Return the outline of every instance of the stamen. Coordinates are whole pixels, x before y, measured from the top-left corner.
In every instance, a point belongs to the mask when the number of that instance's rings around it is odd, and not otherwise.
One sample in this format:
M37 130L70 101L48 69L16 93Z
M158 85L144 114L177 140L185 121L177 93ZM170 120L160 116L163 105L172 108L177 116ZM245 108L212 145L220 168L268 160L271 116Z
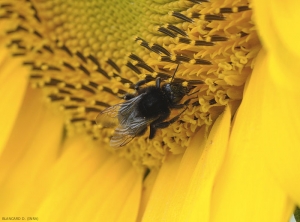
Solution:
M180 37L176 39L179 43L182 43L189 44L193 41L187 38Z
M136 66L140 67L152 73L153 71L154 73L154 69L149 66L145 63L137 63Z
M71 51L70 52L69 48L64 45L62 45L61 47L60 45L60 49L64 50L63 51L67 52L68 55L71 56L73 55Z
M71 102L72 101L79 102L85 102L85 99L77 97L70 97Z
M100 101L95 100L93 103L94 103L94 105L106 107L107 107L111 106L107 103Z
M77 51L75 54L85 63L87 63L87 61L85 57L83 56L81 52Z
M98 68L96 71L98 72L108 79L111 79L107 72L102 69L99 67Z
M199 4L203 2L209 2L209 0L187 0L196 4Z
M48 98L52 101L50 102L61 101L65 99L65 98L61 96L53 95L48 95Z
M168 23L167 28L183 36L188 36L185 31L182 30L173 25L169 24Z
M61 89L60 90L59 88L58 93L71 95L71 93L69 91Z
M105 86L100 86L99 84L98 89L98 90L107 92L108 93L114 96L118 97L118 93L120 92L120 88L119 91L117 93L113 92L113 90L112 89Z
M223 41L227 41L228 39L228 38L221 36L209 36L205 38L207 42L212 42Z
M81 122L81 121L85 121L88 119L84 118L73 118L69 121L72 123Z
M193 64L198 64L207 65L211 65L212 63L210 61L201 59L194 59L190 60L190 63Z
M84 72L87 76L90 76L90 72L81 64L80 65L78 68Z
M177 37L176 36L174 33L163 27L159 27L158 30L158 31L162 32L162 33L167 35L173 38Z
M65 82L63 87L70 88L71 89L75 89L76 87L72 84L66 83Z
M193 23L193 20L190 18L189 18L182 14L181 13L172 11L173 12L169 12L169 14L184 21L191 23Z
M120 68L118 67L116 63L115 63L110 59L109 58L106 62L112 67L119 73L121 72Z
M191 45L200 46L212 46L215 44L213 42L198 40L193 40L195 41L191 41ZM210 40L208 39L207 39L205 40Z
M86 58L88 58L96 65L97 65L98 68L100 68L100 65L98 61L93 55L90 55Z
M30 74L30 78L35 79L39 79L43 78L43 76L39 74Z
M137 56L137 55L130 53L128 57L136 61L138 61L142 63L145 63L142 59Z
M34 18L36 18L36 20L40 23L41 23L41 19L39 18L37 9L35 8L31 1L27 1L30 2L31 8L34 12Z
M78 109L79 106L73 105L66 105L64 106L63 104L62 108L66 110L71 110Z
M75 68L68 63L67 62L63 62L63 65L71 70L75 71Z
M189 62L191 59L185 56L180 55L176 55L175 57L176 59L175 60L177 63L182 62Z
M95 112L98 113L102 111L94 107L85 107L85 112L87 113L91 112Z
M141 71L135 66L130 62L127 62L126 65L128 67L134 71L135 73L140 74L141 74Z
M166 55L169 56L171 55L170 52L163 47L157 44L151 44L149 45L153 51L156 51L161 52Z
M133 84L131 81L125 78L123 78L119 75L115 73L113 73L113 75L116 79L120 79L118 81L122 82L124 85L126 83Z
M0 3L0 7L3 8L12 7L12 4L6 3L2 3L1 5Z
M79 84L75 87L78 89L79 89L83 90L92 94L93 94L97 93L92 89L91 88L81 84Z
M209 21L215 21L213 20L221 21L225 19L223 16L215 15L208 15L197 13L193 12L195 13L191 13L190 12L189 17L194 18L198 18L202 20Z
M50 80L48 82L55 85L59 83L64 82L62 80L54 78L50 78Z
M249 35L249 34L242 31L239 33L241 38L246 36Z
M165 62L176 63L178 63L170 58L171 57L166 56L161 56L157 59L160 61Z
M233 13L245 11L249 10L251 9L247 6L238 6L240 7L225 8L221 8L217 10L216 9L216 13Z
M96 89L98 89L99 86L100 85L92 81L90 81L86 84Z
M54 52L51 48L50 46L44 45L43 48L50 52L52 54L54 54Z
M52 65L45 65L45 68L43 69L43 66L42 68L43 70L47 70L56 71L61 71L61 69Z
M138 40L137 43L142 46L149 50L154 52L158 54L161 53L159 51L154 49L155 48L152 49L147 42L142 40Z

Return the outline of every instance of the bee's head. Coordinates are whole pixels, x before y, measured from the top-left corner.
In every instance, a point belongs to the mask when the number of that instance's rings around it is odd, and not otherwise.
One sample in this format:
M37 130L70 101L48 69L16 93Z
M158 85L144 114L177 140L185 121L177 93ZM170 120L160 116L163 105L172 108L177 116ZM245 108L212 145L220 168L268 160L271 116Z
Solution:
M182 84L178 83L167 83L162 86L162 90L166 96L170 104L175 104L179 103L182 98L189 93L190 90L189 87L182 86Z

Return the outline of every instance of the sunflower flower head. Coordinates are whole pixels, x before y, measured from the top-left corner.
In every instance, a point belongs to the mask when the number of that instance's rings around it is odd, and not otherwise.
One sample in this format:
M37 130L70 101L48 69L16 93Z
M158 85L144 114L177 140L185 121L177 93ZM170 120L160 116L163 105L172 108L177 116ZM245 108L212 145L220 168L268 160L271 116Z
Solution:
M178 154L183 153L188 146L193 135L203 126L209 131L211 126L227 105L237 108L242 98L245 81L252 71L256 55L261 48L252 19L252 11L248 1L207 1L203 0L157 1L97 1L44 1L40 0L19 2L1 0L2 25L1 36L5 37L7 46L15 57L22 57L24 65L30 69L29 79L32 85L43 90L46 96L46 100L61 110L64 116L67 135L73 135L83 131L96 140L100 147L105 147L116 154L129 160L139 169L160 167L167 153ZM165 82L170 82L178 63L180 64L175 76L184 86L197 81L190 96L184 97L183 102L190 98L187 110L181 114L179 119L168 127L158 130L153 140L148 139L149 132L136 138L121 149L114 150L108 146L110 138L113 134L113 129L105 128L95 122L96 116L107 107L122 102L122 97L127 93L134 93L134 85L138 80L149 79L150 86L158 76ZM179 114L182 110L172 110L170 118Z

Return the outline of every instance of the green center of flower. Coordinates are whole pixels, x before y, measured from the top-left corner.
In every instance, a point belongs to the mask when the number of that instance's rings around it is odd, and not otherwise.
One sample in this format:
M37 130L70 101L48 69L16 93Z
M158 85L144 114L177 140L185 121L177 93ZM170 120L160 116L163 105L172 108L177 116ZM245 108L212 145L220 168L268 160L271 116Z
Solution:
M175 1L75 1L38 1L13 3L9 1L1 5L4 28L1 34L9 39L7 45L11 49L14 56L23 56L25 65L30 68L30 79L33 86L42 88L50 101L63 111L66 121L66 128L69 136L79 132L85 132L97 141L100 147L105 147L115 153L130 160L137 168L158 168L167 153L178 154L184 152L195 132L201 127L206 127L207 131L226 105L238 106L242 98L244 83L252 71L254 60L260 48L260 44L251 17L252 13L248 1L212 1L208 2L199 0ZM95 123L96 116L107 107L123 102L122 97L127 93L134 93L134 86L137 81L145 79L151 80L146 85L155 85L155 78L160 77L164 83L169 82L178 64L180 64L175 77L184 87L195 82L192 92L184 97L180 103L190 100L185 111L171 109L169 120L179 114L179 119L166 128L158 129L154 139L148 140L149 129L142 136L137 136L125 146L116 150L108 146L110 138L114 133L114 129L103 128Z

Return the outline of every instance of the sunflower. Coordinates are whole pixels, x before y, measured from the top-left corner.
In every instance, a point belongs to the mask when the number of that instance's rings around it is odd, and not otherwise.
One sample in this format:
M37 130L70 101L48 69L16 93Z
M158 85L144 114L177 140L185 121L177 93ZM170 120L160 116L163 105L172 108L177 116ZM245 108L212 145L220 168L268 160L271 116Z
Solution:
M293 74L298 67L297 31L285 25L298 20L296 9L298 3L262 3L258 1L207 1L203 0L153 1L69 1L51 0L9 1L1 0L1 101L3 105L1 118L0 193L0 214L3 220L78 221L241 221L287 221L300 201L297 170L300 164L300 156L297 148L299 125L295 104L299 91L295 85L298 77ZM157 130L153 139L149 139L149 129L142 135L131 136L117 148L110 147L110 139L115 133L114 128L107 128L100 122L95 121L103 111L123 102L123 95L135 93L136 83L143 83L141 87L153 86L158 78L165 84L174 82L191 90L183 96L181 109L171 109L168 126Z

